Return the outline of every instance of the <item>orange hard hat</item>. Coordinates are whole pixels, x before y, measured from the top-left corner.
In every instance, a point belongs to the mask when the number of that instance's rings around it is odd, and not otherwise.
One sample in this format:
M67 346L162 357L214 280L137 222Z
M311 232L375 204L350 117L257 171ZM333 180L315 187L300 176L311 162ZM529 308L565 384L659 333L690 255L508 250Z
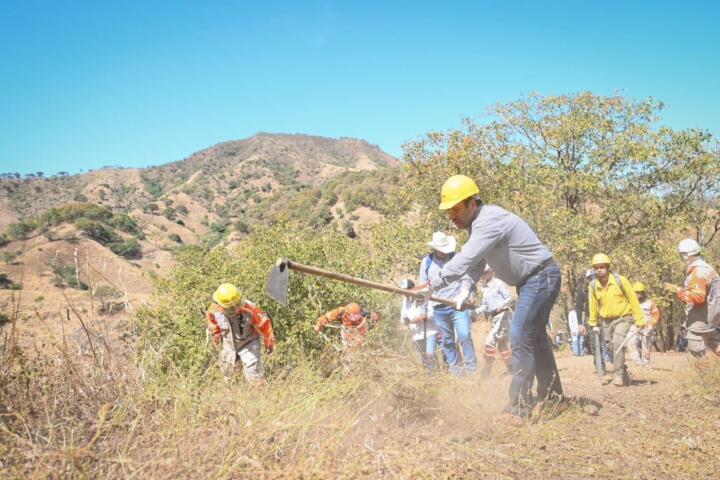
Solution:
M353 302L348 304L345 309L346 313L351 314L358 314L362 313L362 307L358 304Z

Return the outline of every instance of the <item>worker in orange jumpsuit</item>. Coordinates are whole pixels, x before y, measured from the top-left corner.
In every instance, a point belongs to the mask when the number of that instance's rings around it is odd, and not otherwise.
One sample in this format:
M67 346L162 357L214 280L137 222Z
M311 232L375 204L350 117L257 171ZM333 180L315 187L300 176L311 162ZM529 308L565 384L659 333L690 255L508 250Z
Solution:
M324 326L329 323L339 321L341 322L341 339L344 348L352 350L364 344L368 329L382 317L378 312L370 312L364 309L358 304L353 302L341 307L336 308L324 314L318 318L314 327L315 333L320 333Z
M213 295L213 302L208 309L206 314L208 334L212 336L213 344L219 352L219 359L221 367L226 374L232 373L238 360L243 364L243 372L246 379L252 383L263 382L264 378L261 368L261 351L259 338L262 336L267 353L271 354L275 345L275 339L271 320L268 314L249 301L242 299L239 290L233 285L229 283L223 283L217 288Z

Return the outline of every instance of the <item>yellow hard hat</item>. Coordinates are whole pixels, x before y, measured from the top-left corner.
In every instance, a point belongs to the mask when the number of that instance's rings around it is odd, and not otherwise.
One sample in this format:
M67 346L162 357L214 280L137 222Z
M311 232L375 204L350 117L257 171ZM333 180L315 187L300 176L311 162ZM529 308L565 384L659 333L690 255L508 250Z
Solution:
M235 306L241 301L241 296L239 291L233 284L227 283L222 283L213 294L213 300L224 308L229 308Z
M638 281L636 282L634 282L632 286L634 292L639 293L645 292L647 290L646 289L643 283Z
M602 253L598 253L593 256L592 261L592 265L595 266L601 264L606 264L610 265L611 263L610 259L606 254Z
M469 177L462 175L454 175L447 179L443 185L441 191L441 202L439 208L441 210L448 210L460 202L479 193L479 189L475 182Z

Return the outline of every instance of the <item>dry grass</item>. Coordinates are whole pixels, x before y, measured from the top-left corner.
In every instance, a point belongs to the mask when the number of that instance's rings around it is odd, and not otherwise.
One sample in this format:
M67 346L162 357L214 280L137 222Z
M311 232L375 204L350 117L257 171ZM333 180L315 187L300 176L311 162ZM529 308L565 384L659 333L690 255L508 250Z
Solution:
M561 358L561 372L572 389L590 391L601 409L596 417L582 410L593 398L577 399L569 410L557 417L548 416L518 429L494 421L505 400L508 377L454 379L442 374L431 376L420 370L411 351L377 344L354 356L350 367L345 369L332 348L320 363L301 362L294 368L274 372L269 385L250 389L240 378L224 381L212 364L200 378L173 374L141 381L135 373L129 352L112 351L104 335L87 322L83 346L70 345L59 339L51 345L37 345L32 354L18 350L14 344L15 324L6 335L0 368L0 476L10 478L217 478L260 477L345 478L362 476L400 478L458 477L481 478L712 478L719 453L717 408L720 389L720 369L713 369L700 379L694 377L681 392L676 381L689 372L683 357L667 357L673 371L659 367L648 374L646 383L634 389L612 390L594 385L592 371Z

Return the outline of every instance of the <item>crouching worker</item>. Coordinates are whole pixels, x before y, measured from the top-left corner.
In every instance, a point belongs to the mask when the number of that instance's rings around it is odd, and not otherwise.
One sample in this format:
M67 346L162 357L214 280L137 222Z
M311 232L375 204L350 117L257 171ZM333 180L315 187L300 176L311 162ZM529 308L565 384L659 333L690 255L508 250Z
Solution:
M433 370L437 369L437 360L436 353L437 335L438 331L432 316L428 316L428 306L426 301L422 300L417 300L412 297L408 296L404 298L401 311L401 321L403 325L407 326L412 335L415 346L420 356L421 361L428 369ZM416 287L414 283L411 279L405 279L400 283L401 288L410 290Z
M269 315L250 302L242 299L239 290L233 285L229 283L223 283L217 288L213 295L213 302L207 312L206 316L208 323L207 331L212 337L215 348L220 351L219 356L220 365L226 375L232 373L238 360L242 361L244 377L251 383L264 382L260 361L261 357L261 351L259 338L262 336L267 353L271 354L276 344L271 321Z
M319 334L326 324L340 320L341 324L341 338L344 349L351 351L363 345L370 327L380 320L381 316L378 312L370 312L364 309L358 304L353 302L341 307L336 308L319 317L314 328L315 332Z

